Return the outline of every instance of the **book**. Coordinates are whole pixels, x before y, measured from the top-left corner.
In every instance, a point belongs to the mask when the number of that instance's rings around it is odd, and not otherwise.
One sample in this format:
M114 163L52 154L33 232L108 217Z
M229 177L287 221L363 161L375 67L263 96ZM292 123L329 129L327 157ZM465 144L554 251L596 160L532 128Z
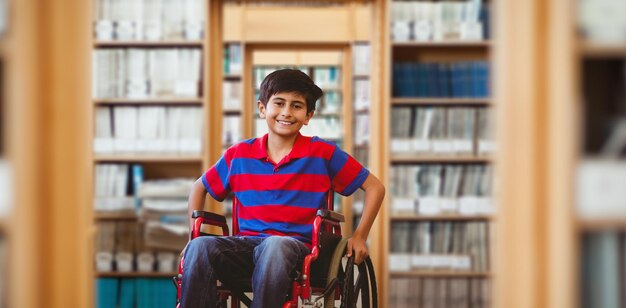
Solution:
M391 38L395 42L418 41L422 42L429 41L447 41L470 40L479 41L486 38L488 31L486 23L488 19L488 14L484 8L481 0L469 0L456 2L448 1L437 2L421 1L392 1L391 8Z

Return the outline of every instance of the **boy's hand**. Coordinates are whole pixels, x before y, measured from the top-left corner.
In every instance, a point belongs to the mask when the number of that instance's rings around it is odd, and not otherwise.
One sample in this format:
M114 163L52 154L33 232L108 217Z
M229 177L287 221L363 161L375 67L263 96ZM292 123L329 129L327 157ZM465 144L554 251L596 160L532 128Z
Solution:
M351 257L353 252L355 255L355 264L359 264L364 261L365 258L369 255L366 244L366 240L356 235L348 239L347 248L347 252L346 257Z

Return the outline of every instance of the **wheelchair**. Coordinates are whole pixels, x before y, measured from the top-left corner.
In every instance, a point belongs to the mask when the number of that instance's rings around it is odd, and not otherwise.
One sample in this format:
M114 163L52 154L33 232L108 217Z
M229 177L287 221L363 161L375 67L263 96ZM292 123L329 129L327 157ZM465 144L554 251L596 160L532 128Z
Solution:
M318 210L313 224L312 245L311 253L305 257L300 270L296 274L291 289L284 302L283 308L297 308L301 304L306 307L339 307L344 308L353 307L374 308L378 307L378 301L377 288L373 266L369 256L360 265L354 264L354 254L349 258L345 257L347 246L347 238L342 238L340 223L345 221L343 214L333 212L333 191L328 191L327 196L327 208ZM195 219L191 235L192 239L201 236L229 236L229 229L224 216L204 211L194 211L191 217ZM227 307L229 297L231 308L239 308L242 303L249 307L252 301L246 294L252 291L251 277L225 286L224 282L218 282L217 290L219 300L218 307ZM180 308L180 302L182 279L184 272L184 256L179 263L178 275L172 278L177 289L177 302L176 307ZM232 221L233 236L239 233L237 212L241 205L237 198L233 198ZM222 234L209 234L200 232L202 225L209 225L221 228Z

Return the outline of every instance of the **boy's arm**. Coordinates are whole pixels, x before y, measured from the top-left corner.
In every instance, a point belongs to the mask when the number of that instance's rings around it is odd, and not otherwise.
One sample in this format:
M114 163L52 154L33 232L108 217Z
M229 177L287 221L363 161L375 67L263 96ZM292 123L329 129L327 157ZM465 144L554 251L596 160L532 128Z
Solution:
M207 192L202 181L202 178L197 179L193 185L189 196L188 203L189 230L193 230L194 220L192 217L193 211L198 210L203 210L206 198ZM191 238L188 239L191 240Z
M353 249L355 253L355 263L360 264L368 254L366 243L367 237L380 208L385 194L385 188L377 177L370 173L364 182L361 187L365 192L364 208L360 222L352 237L348 241L347 245L348 251L347 256L351 256Z

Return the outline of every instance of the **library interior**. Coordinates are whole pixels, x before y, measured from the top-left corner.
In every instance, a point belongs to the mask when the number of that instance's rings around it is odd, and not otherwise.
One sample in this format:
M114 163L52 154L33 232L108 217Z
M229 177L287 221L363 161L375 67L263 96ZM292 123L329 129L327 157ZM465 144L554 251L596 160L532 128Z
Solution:
M387 192L366 241L377 286L364 285L356 307L506 308L626 308L626 0L54 0L0 0L0 308L137 307L177 307L176 279L182 251L190 239L188 201L193 183L218 161L228 148L250 138L262 138L269 130L257 107L262 79L275 70L289 68L305 72L325 94L317 101L314 116L300 133L318 137L350 154L382 182ZM333 195L334 209L345 217L340 229L348 239L358 227L366 205L363 189L349 196ZM233 195L220 202L208 197L203 209L225 216L232 231ZM342 290L349 278L335 284L335 307L345 307Z

